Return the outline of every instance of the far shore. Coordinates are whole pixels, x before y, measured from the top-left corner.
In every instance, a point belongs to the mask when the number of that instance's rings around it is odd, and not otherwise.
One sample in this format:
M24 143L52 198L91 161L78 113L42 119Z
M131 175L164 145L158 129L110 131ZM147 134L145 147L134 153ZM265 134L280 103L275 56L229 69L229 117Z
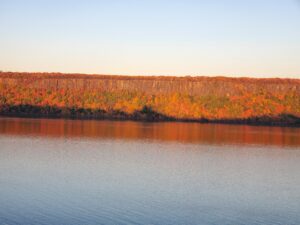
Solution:
M145 114L141 112L137 112L132 115L127 115L123 113L106 114L98 115L82 115L78 114L76 115L50 114L26 113L0 113L0 118L28 118L33 119L37 118L42 119L59 119L82 120L93 120L122 121L129 121L142 122L153 123L176 122L194 123L205 124L226 124L239 125L262 126L268 126L291 127L300 127L300 118L295 117L288 115L281 115L281 117L273 118L265 116L266 117L262 117L243 119L237 119L209 120L204 118L200 119L181 119L173 118L155 114L150 115Z
M26 73L0 72L0 114L6 116L87 119L128 120L154 122L172 121L189 122L262 125L283 126L300 126L300 79L263 79L216 77L169 77L159 76L141 77L73 74L47 73Z

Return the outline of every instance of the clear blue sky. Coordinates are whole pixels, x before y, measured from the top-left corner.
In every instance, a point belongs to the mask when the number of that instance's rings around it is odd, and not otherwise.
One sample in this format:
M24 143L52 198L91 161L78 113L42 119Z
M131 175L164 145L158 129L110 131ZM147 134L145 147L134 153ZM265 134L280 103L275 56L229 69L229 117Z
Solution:
M0 0L0 71L21 71L72 72L105 74L182 75L215 75L269 77L293 77L300 78L300 0L138 0L75 0L71 1L63 0Z

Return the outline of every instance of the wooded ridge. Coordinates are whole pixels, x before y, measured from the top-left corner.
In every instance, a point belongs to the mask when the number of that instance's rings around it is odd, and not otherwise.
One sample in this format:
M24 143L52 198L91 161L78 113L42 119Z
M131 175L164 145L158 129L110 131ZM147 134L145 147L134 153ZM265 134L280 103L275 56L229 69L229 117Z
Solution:
M262 123L284 125L298 125L300 114L300 79L286 79L272 78L268 79L246 78L211 77L180 77L158 76L125 76L43 73L26 73L0 72L0 113L7 115L31 115L65 117L87 118L130 119L157 120L217 121L222 122Z

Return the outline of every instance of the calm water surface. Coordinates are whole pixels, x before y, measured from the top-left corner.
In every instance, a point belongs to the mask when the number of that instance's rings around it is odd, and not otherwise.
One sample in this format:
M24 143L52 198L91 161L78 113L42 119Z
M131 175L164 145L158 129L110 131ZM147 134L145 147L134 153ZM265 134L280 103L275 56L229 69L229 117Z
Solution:
M263 127L186 123L153 123L35 119L0 118L0 225L20 224L24 225L47 224L73 225L82 224L224 224L231 225L246 224L300 224L300 128Z

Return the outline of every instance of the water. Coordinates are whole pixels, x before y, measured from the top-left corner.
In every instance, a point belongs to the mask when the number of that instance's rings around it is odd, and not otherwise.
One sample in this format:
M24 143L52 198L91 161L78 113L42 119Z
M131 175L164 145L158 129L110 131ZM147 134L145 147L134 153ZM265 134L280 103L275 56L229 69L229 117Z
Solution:
M263 127L185 123L153 123L35 119L0 118L0 224L42 225L47 224L73 225L80 224L229 224L248 224L300 224L300 128Z

